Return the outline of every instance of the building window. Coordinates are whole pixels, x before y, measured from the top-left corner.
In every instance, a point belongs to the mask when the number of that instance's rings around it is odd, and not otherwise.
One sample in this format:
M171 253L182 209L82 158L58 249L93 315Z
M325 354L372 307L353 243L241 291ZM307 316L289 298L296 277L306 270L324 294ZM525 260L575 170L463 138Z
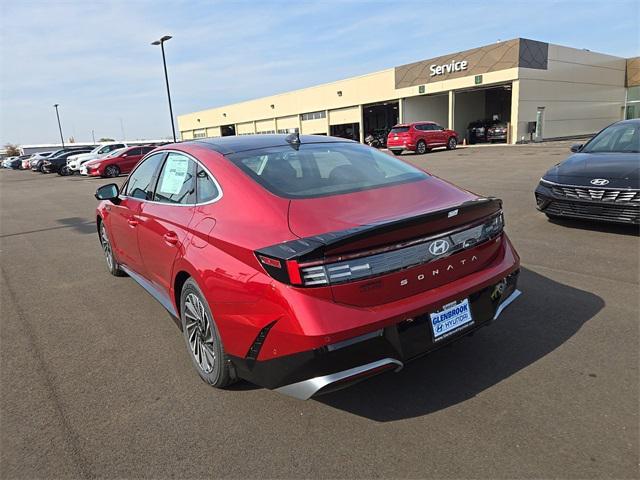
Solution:
M194 131L193 136L193 138L206 138L206 131L202 130L198 130L200 131Z
M300 129L296 128L292 128L290 129L278 129L277 132L279 134L283 134L298 133Z
M322 110L324 111L319 111L301 114L301 118L303 121L308 120L312 120L326 118L326 111Z

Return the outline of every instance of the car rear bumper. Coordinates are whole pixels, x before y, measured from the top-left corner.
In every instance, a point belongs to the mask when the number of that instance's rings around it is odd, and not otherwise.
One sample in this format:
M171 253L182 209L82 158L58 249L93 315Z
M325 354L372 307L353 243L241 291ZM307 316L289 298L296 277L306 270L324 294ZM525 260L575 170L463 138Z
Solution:
M614 202L579 200L557 195L548 187L541 183L535 190L536 205L537 209L551 216L627 224L640 224L640 205L636 205L625 202Z
M426 354L467 335L497 319L504 309L520 295L517 286L519 270L514 270L488 285L480 286L475 291L460 296L457 300L468 299L473 322L453 331L448 335L436 340L433 336L429 310L390 325L338 342L315 349L262 361L231 356L230 360L238 376L255 384L301 399L307 399L314 395L339 389L377 374L391 370L398 371L406 362Z
M415 151L416 149L416 145L407 143L409 144L399 145L393 145L389 144L387 145L387 149L393 151Z

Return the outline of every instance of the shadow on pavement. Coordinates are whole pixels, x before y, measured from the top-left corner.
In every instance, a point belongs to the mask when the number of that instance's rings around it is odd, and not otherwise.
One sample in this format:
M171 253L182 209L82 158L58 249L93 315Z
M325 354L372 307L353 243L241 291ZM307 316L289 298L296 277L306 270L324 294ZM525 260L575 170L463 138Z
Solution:
M380 422L388 422L430 414L467 400L509 377L553 351L569 339L604 307L604 301L594 294L565 285L523 268L518 287L524 292L493 324L476 332L474 336L464 338L453 344L409 363L398 374L384 374L346 389L314 398L326 405Z
M84 234L97 234L97 229L95 221L77 217L71 217L59 219L56 221L64 226L59 228L70 228L79 233Z

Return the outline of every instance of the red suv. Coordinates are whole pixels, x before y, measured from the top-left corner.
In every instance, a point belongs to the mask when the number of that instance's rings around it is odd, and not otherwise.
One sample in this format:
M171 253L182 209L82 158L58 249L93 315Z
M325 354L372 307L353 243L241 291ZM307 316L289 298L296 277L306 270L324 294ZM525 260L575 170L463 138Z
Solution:
M289 135L237 136L198 140L160 147L143 159L120 188L114 183L98 188L97 228L109 271L116 276L128 274L168 310L182 329L187 350L199 375L212 386L223 387L240 378L303 399L390 370L399 370L405 362L466 335L491 322L521 293L516 288L520 260L503 230L502 201L473 194L377 150L342 138Z
M415 122L407 124L400 124L393 127L388 136L387 141L387 148L392 151L395 155L399 155L406 150L413 151L419 154L423 154L432 149L438 147L445 147L448 149L455 149L458 143L458 134L453 130L446 129L433 122Z
M130 147L118 150L114 154L98 159L87 162L81 168L81 174L85 174L89 176L112 177L116 177L123 173L129 173L137 164L143 156L156 148L156 146L139 146L135 147Z

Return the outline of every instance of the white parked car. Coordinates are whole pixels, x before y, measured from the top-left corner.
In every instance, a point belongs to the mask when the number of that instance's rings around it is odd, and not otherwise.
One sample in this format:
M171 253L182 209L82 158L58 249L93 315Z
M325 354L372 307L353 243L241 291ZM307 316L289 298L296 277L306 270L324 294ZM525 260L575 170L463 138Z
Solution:
M83 164L91 160L102 158L115 150L127 147L127 144L123 143L108 143L106 144L101 144L89 153L74 155L70 156L67 160L67 168L71 174L79 170Z

